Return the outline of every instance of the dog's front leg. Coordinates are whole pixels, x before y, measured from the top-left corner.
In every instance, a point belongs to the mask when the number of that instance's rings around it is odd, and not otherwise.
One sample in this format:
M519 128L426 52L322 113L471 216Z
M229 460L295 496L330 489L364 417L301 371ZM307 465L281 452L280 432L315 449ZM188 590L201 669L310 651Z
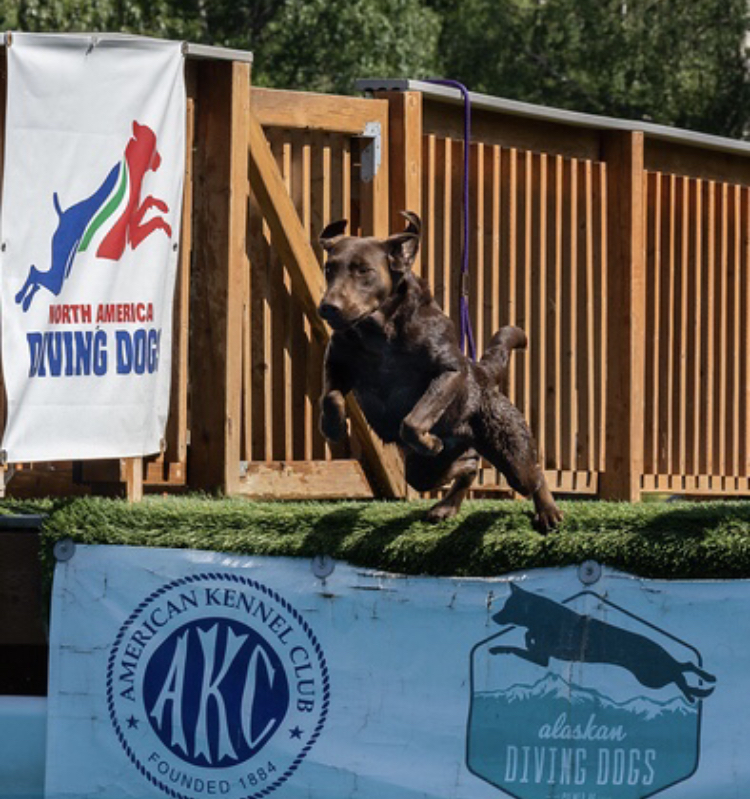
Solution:
M326 354L324 365L324 384L320 402L321 409L319 425L321 433L330 441L335 442L339 441L344 437L346 430L345 396L351 388L351 379L348 371L343 363L337 359L334 345L330 344Z
M443 442L430 431L443 415L456 396L465 376L461 370L443 372L432 381L423 395L403 421L400 428L401 441L421 455L436 455L443 450Z
M320 431L326 439L332 442L337 442L342 439L346 431L345 399L341 391L333 390L325 393L321 397Z

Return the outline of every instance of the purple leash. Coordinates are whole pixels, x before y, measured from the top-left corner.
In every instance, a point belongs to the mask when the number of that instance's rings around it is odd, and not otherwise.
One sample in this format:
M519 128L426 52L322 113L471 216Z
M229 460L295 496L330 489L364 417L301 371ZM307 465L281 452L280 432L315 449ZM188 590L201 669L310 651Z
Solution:
M460 323L459 330L459 343L461 351L465 351L468 344L468 356L475 362L476 352L469 311L468 298L469 270L469 188L470 168L469 164L471 133L471 102L468 89L461 83L454 79L427 79L427 82L446 86L458 89L462 94L464 101L464 157L463 180L463 236L462 259L459 304Z

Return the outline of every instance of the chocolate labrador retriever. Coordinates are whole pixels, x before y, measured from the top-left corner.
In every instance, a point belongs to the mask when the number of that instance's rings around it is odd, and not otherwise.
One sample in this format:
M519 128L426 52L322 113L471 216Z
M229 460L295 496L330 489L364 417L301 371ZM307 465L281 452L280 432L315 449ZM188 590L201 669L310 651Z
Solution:
M438 307L426 282L410 272L420 243L421 223L417 215L406 211L407 230L384 239L345 236L346 219L329 224L319 239L328 256L325 267L326 287L318 312L334 331L325 356L320 429L329 440L338 441L345 432L345 395L352 390L369 424L386 443L398 443L404 451L407 483L422 493L454 482L444 497L428 511L428 520L436 521L455 516L478 471L480 455L502 472L514 490L534 499L537 525L544 530L556 527L561 517L537 460L535 443L522 415L504 394L510 351L526 346L526 336L519 328L507 326L496 333L478 364L467 359L459 349L454 324Z

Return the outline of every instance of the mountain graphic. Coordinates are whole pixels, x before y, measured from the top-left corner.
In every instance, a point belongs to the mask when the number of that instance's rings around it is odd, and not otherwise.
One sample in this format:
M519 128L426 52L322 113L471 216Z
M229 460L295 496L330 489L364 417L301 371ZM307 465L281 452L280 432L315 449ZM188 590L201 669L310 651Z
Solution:
M660 701L644 696L636 696L624 702L616 702L595 689L584 688L566 680L558 674L549 673L532 684L515 684L505 689L490 691L476 692L475 696L490 700L496 699L508 704L536 699L562 700L571 705L589 705L596 710L614 710L631 714L641 720L650 720L663 716L695 716L698 712L698 706L689 704L681 695L665 701Z

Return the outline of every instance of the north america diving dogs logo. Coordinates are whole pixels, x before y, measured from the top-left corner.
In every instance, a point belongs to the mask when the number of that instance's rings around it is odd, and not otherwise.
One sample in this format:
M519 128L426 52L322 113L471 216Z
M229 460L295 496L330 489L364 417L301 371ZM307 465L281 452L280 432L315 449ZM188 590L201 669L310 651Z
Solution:
M467 739L467 766L476 776L519 799L645 799L691 777L698 765L702 703L715 689L716 677L704 669L698 649L588 589L559 602L510 583L510 593L492 619L501 629L472 649L472 694Z
M109 657L106 686L109 715L116 735L133 767L150 783L174 799L196 799L211 795L240 799L268 796L286 781L302 763L320 735L327 716L330 694L328 671L323 651L307 621L288 601L267 586L233 572L216 572L183 577L161 587L143 600L120 628Z
M122 159L112 167L99 187L88 197L63 210L57 191L53 196L53 204L58 217L58 225L52 236L51 249L51 263L49 269L43 270L31 265L25 282L15 297L16 304L21 304L24 312L28 311L37 292L42 287L57 297L62 292L65 281L69 278L78 254L87 250L97 233L106 231L96 251L97 258L118 262L128 245L134 250L153 232L160 229L171 239L172 229L165 219L157 214L144 221L145 216L152 208L166 214L169 210L166 203L150 195L141 200L144 180L148 172L158 170L161 159L154 130L133 120L133 133L126 146Z

